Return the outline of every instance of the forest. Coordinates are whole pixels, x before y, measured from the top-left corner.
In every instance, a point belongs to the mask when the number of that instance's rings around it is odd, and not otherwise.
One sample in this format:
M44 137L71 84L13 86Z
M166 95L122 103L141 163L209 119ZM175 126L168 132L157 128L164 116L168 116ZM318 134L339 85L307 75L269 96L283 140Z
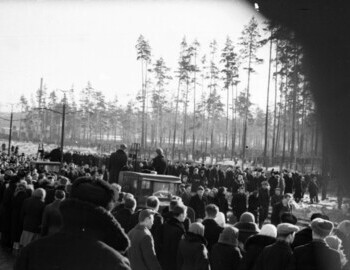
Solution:
M62 112L63 103L65 106L65 143L93 146L99 145L107 152L113 151L118 143L141 143L141 154L161 146L170 160L197 160L201 158L214 157L221 159L232 159L236 157L249 160L256 160L267 166L281 165L291 167L319 164L323 149L319 123L316 116L316 109L309 87L306 68L303 62L303 50L293 33L284 27L266 22L259 24L256 18L252 18L243 28L240 36L235 41L228 35L224 44L219 44L214 38L208 48L201 49L200 40L188 40L185 36L179 43L178 64L174 67L168 67L166 59L153 57L151 43L142 35L138 36L135 46L135 56L139 63L142 73L138 95L125 103L119 102L117 94L113 100L107 100L102 89L95 89L92 82L88 82L82 90L72 88L64 93L50 89L42 81L38 90L29 98L24 96L20 97L20 108L23 120L19 124L18 140L40 140L46 143L59 143L61 135ZM259 91L266 91L266 104L263 108L251 102L251 86L258 64L266 67L268 76L267 85L261 85ZM258 58L258 51L267 46L269 54L266 59ZM176 90L169 87L169 82L176 82ZM116 89L116 94L124 90Z

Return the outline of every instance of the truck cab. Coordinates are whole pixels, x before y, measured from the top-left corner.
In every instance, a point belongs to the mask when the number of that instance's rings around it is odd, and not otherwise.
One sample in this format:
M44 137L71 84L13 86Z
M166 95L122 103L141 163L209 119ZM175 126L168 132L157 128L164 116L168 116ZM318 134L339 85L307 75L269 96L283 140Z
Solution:
M181 183L180 178L175 176L163 175L141 173L128 171L121 171L119 177L119 183L122 187L122 191L133 194L136 200L137 200L138 206L143 207L146 205L146 201L149 196L155 196L159 199L161 208L168 206L172 197L178 194L179 186Z

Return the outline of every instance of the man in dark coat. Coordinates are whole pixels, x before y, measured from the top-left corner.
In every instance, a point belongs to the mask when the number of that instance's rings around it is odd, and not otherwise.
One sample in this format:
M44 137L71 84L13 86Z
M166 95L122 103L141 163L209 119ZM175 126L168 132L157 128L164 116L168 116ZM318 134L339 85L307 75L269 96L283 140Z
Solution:
M245 243L244 246L245 253L244 254L239 270L252 270L257 260L263 249L267 246L272 244L276 242L277 231L275 226L271 224L265 224L259 233L255 235L250 236Z
M130 270L129 261L119 253L123 253L129 248L129 239L121 228L119 224L109 212L114 206L116 199L116 194L112 187L104 181L100 180L93 180L88 177L83 177L75 181L72 186L69 199L64 200L60 205L60 211L62 215L63 226L59 232L53 235L39 239L25 247L21 252L17 260L14 268L15 270L34 269L45 269L49 270L58 269L64 270L79 269L111 269Z
M210 252L213 245L218 241L220 233L222 232L223 228L220 226L218 224L215 220L216 217L219 211L218 207L214 204L210 204L206 206L205 211L206 215L204 221L201 223L203 224L205 229L204 232L204 236L208 243L208 251Z
M280 223L277 228L277 240L275 243L264 248L257 261L254 270L286 270L291 262L293 252L290 245L293 241L295 233L300 229L296 226L288 223Z
M127 155L125 151L127 147L125 144L121 144L119 149L115 152L111 154L109 162L109 182L112 183L118 183L119 174L122 170L127 164L128 159Z
M157 148L156 150L157 156L152 160L152 164L151 166L157 173L158 174L162 175L165 174L167 166L167 163L165 158L163 152L162 148Z
M240 218L241 214L247 211L247 196L245 192L244 187L240 187L238 190L238 193L234 194L233 195L231 203L232 210L234 214L238 221Z
M153 225L154 217L154 211L147 209L145 209L140 212L139 217L139 224L134 227L128 234L131 244L131 246L127 253L129 258L132 269L139 270L161 270L161 267L157 259L155 251L153 238L150 230Z
M275 204L273 207L271 215L271 223L275 225L276 227L280 222L281 224L281 217L283 213L292 213L292 207L290 204L291 198L292 200L292 195L288 193L283 196L282 202Z
M295 234L294 240L292 244L292 248L295 249L295 248L312 242L312 231L311 226L307 226L299 231ZM327 220L329 220L329 217L320 213L315 213L313 214L312 214L310 222L317 218L321 218Z
M212 248L210 255L210 259L212 270L228 270L239 269L240 264L242 259L242 255L240 250L238 247L238 233L239 233L238 229L230 226L224 228L219 237L218 241Z
M203 219L205 215L205 208L207 204L207 199L203 196L204 194L204 188L201 186L199 186L197 190L197 194L192 197L190 201L189 205L195 212L195 218L198 219Z
M172 217L165 221L159 233L159 238L161 249L160 258L160 262L162 269L173 270L177 270L176 263L176 255L178 251L178 246L180 241L182 237L185 233L185 228L183 223L186 218L186 206L182 205L176 205L172 211Z
M293 180L293 176L291 172L287 172L289 173L285 173L283 177L285 182L285 188L284 193L293 193L294 188L293 183L294 185Z
M204 234L204 227L201 223L195 222L190 225L188 233L186 233L179 243L177 255L177 269L182 270L190 270L194 269L203 270L210 270L209 262L208 253L206 246L207 242L203 236Z
M311 243L298 247L294 251L292 262L290 268L292 270L300 270L298 269L307 270L341 270L341 265L340 254L335 250L329 247L324 240L333 230L333 223L329 221L320 218L316 218L311 222L312 236L313 239Z
M55 201L45 207L43 214L41 229L41 236L45 236L54 234L60 230L62 224L61 215L59 211L59 207L61 202L65 199L65 192L62 190L56 190L55 193Z
M135 224L132 223L132 215L134 214L136 207L136 200L132 197L126 197L124 201L124 207L115 212L112 212L112 214L119 223L126 233L127 233L133 228Z

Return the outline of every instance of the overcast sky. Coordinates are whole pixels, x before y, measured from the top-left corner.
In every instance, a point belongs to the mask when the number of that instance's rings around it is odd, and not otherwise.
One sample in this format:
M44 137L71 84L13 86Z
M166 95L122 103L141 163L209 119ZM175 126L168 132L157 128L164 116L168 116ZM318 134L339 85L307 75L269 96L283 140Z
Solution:
M143 34L150 43L152 50L153 60L162 56L169 67L176 70L179 53L179 45L184 35L190 43L196 38L201 44L201 52L209 53L208 45L214 37L222 50L227 34L236 42L244 26L254 14L261 23L263 19L253 10L245 6L240 0L224 1L142 1L74 1L0 2L0 110L4 110L7 102L17 102L23 93L27 98L39 88L40 79L42 76L49 92L55 89L69 89L73 83L77 93L90 81L94 88L101 90L109 100L116 95L123 104L129 99L134 98L141 85L141 71L140 64L136 59L135 43L139 35ZM252 101L264 107L267 85L267 61L257 68L257 74L253 75L251 85ZM242 82L239 86L242 90L246 83L246 73L240 73ZM171 91L176 91L176 82L168 86ZM259 52L267 59L267 47Z

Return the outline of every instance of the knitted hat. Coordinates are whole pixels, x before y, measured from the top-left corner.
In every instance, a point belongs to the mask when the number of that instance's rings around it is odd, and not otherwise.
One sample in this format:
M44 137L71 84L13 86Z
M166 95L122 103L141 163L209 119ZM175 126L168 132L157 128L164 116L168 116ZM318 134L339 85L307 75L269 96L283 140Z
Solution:
M238 244L238 240L239 230L236 228L232 226L226 226L223 230L219 236L218 242L224 244L232 245L235 246Z
M240 218L240 222L243 223L255 223L255 218L253 214L249 212L244 212L241 216Z
M196 222L192 223L189 227L189 231L188 229L189 232L203 236L204 236L204 229L205 229L203 224L198 222Z
M269 236L275 238L277 237L277 228L272 224L266 224L264 225L263 225L259 234L262 235Z
M328 246L336 250L338 250L342 243L342 241L336 236L330 235L325 238L325 242L326 242Z
M332 231L334 227L332 222L319 218L315 218L311 223L311 228L313 232L322 237L325 237L329 235Z
M348 236L350 233L350 220L344 220L338 224L337 229L342 232L345 236Z
M111 186L110 184L102 180L97 179L93 179L89 177L81 177L76 179L73 184L70 193L70 197L93 204L97 206L100 206L108 210L110 210L113 208L117 198L115 190Z
M291 234L291 233L299 231L299 227L296 226L288 223L282 223L277 226L277 235L280 236Z

